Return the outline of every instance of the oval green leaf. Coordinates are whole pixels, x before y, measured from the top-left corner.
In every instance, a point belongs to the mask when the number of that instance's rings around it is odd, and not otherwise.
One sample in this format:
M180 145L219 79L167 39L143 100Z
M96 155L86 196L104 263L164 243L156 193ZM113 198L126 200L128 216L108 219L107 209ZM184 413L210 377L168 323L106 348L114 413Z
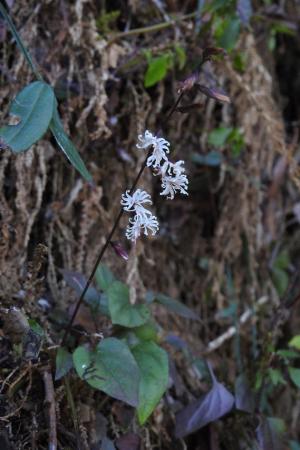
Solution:
M288 368L289 375L293 383L299 388L300 388L300 370L299 368L289 367Z
M158 293L148 292L147 296L149 301L150 299L159 303L165 307L165 308L174 313L185 318L195 320L200 320L199 316L192 310L185 305L179 301L165 295Z
M133 354L140 370L141 378L139 388L139 403L137 409L137 413L139 422L142 426L151 414L161 399L167 388L168 380L168 358L167 353L153 342L146 342L146 341L139 344L132 349Z
M97 268L95 275L96 282L99 288L105 291L109 288L112 283L116 280L113 274L107 266L103 264L100 264Z
M298 350L300 350L300 335L297 335L295 336L290 340L288 345L297 349Z
M166 54L161 56L154 58L150 60L148 68L146 72L144 81L144 85L146 88L151 87L160 81L166 76L170 63L170 54Z
M82 346L77 348L73 355L73 359L76 371L80 377L93 387L104 392L108 395L124 402L132 406L138 406L138 401L140 374L138 366L131 352L125 343L115 338L108 338L101 341L94 351Z
M129 298L129 290L127 286L119 281L114 281L106 291L108 298L108 302L112 323L115 324L121 325L125 327L132 328L140 326L147 322L150 316L150 311L146 305L131 305Z
M5 126L0 129L0 137L4 144L10 148L13 152L19 153L28 149L44 135L48 128L52 117L56 101L53 89L47 83L40 81L35 81L24 88L16 97L12 103L10 110L10 114L17 116L20 120L18 124Z
M54 110L52 119L50 123L50 128L53 135L57 143L69 160L74 167L82 176L87 182L93 182L92 177L85 165L76 148L72 142L65 133L57 108L54 109Z

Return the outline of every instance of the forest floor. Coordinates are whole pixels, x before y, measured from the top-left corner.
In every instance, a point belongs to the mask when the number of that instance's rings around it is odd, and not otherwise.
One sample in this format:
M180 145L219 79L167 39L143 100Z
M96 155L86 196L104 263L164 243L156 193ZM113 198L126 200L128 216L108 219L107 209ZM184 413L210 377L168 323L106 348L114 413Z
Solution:
M299 2L253 1L251 15L247 9L251 2L239 1L80 0L6 1L12 19L43 76L55 90L64 124L93 177L94 187L84 181L63 156L49 132L27 152L15 154L3 148L0 159L0 449L100 449L105 450L172 449L211 450L234 449L300 449L300 232L299 153L300 85ZM158 130L171 144L171 156L185 161L189 182L189 195L165 201L159 194L157 179L145 170L140 185L152 194L152 207L161 225L157 236L139 239L134 246L124 237L127 217L123 217L114 237L129 254L126 262L110 245L102 261L116 277L129 285L131 296L138 300L151 291L179 300L200 317L200 321L184 318L156 305L153 314L160 330L160 343L170 354L170 387L144 427L138 425L133 408L91 387L72 370L66 376L55 381L55 355L79 295L69 279L86 280L119 211L121 194L132 185L145 155L136 148L137 136L147 130ZM3 19L0 23L1 124L7 123L10 101L33 78ZM235 395L235 408L217 421L224 397L219 397L204 410L210 416L205 426L175 438L176 413L209 390L206 361L220 383ZM101 333L109 336L113 329L104 316L92 318L87 304L79 309L70 337L69 347L88 343L95 344ZM178 96L179 83L195 73L206 47L226 49L201 67L198 83L221 90L223 98L190 89L169 122L165 120Z

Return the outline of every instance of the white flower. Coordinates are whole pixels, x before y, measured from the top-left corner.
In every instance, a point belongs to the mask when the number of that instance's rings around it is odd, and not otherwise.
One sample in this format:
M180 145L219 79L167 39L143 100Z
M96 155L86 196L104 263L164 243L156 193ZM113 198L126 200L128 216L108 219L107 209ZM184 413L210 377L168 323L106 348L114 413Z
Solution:
M181 194L188 195L187 188L188 190L188 181L187 177L185 173L185 168L181 166L185 161L179 161L175 163L167 162L161 167L162 185L163 190L159 195L166 195L168 199L174 199L174 195L178 190Z
M170 143L163 138L159 138L153 135L150 131L146 130L144 134L138 136L140 143L137 144L137 148L142 149L146 148L153 145L153 152L147 160L147 167L153 166L154 168L159 167L162 161L168 161L168 157L165 154L170 152L169 147Z
M156 234L159 228L159 224L157 219L156 216L155 216L151 214L142 224L142 226L144 230L144 234L147 235L148 235L148 229L151 231L153 236Z
M140 149L146 148L154 144L156 138L155 137L150 131L146 130L144 134L144 136L139 134L138 139L141 142L137 144L136 143L136 147Z
M157 219L153 214L148 211L148 215L142 217L136 214L133 219L129 219L129 224L126 230L126 236L129 240L136 241L143 231L145 235L148 235L148 230L152 231L152 235L156 234L159 228L159 225Z
M152 203L150 196L147 192L140 189L137 189L131 196L129 190L127 190L124 195L123 193L122 196L121 205L122 205L125 211L134 211L136 210L136 206L142 207L143 209L142 204L147 203L153 204Z
M126 230L126 237L131 240L135 242L142 232L147 236L149 231L152 232L152 235L155 235L159 227L157 219L151 212L143 206L144 203L148 203L152 204L150 196L147 192L140 189L138 189L130 196L130 191L126 191L126 193L122 195L121 203L125 211L132 212L136 212L133 218L129 219L129 224Z
M126 234L125 232L127 239L128 239L135 242L140 235L141 233L141 225L138 217L136 215L133 219L129 219L129 224L126 229Z

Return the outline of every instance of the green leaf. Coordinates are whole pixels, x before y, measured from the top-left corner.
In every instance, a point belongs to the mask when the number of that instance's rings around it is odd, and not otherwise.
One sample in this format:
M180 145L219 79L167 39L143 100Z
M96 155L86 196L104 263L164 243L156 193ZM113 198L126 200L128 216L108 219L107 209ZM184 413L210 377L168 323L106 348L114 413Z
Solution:
M124 326L130 328L137 327L147 322L150 316L149 308L145 305L131 305L129 299L129 290L127 286L119 281L115 281L110 286L107 291L109 306L109 310L111 315L112 323Z
M297 335L295 336L290 340L288 345L292 347L294 347L298 350L300 350L300 335Z
M88 182L93 182L92 177L87 169L76 148L72 142L65 133L57 108L54 109L54 110L52 119L50 123L50 128L53 135L57 143L61 149L67 157L71 163L85 179Z
M168 358L167 353L153 342L142 342L131 350L137 362L141 374L141 378L139 388L139 402L137 410L138 419L140 424L143 425L151 414L159 402L167 388L168 380Z
M288 369L289 375L294 384L299 388L300 388L300 369L292 367L288 367Z
M164 55L154 58L149 62L148 68L145 75L144 81L144 85L146 88L150 87L154 85L160 81L166 76L168 69L170 65L170 54L164 54Z
M276 386L279 384L286 384L285 378L284 380L281 370L269 368L268 371L269 376L271 381L274 386Z
M184 67L186 63L186 59L187 59L186 53L184 48L178 44L176 44L175 47L176 58L177 58L179 68L181 71Z
M157 327L154 323L150 321L138 327L132 329L132 330L139 339L145 341L157 341L158 337L157 332Z
M12 103L9 114L13 114L19 118L20 122L16 125L9 125L5 126L0 129L0 137L4 144L10 148L14 152L18 153L28 149L44 135L48 128L51 120L56 102L53 90L50 85L41 81L35 81L24 88L16 97Z
M234 128L226 127L219 127L210 132L208 136L208 142L209 144L218 148L223 147L231 133L233 129Z
M28 319L28 322L30 327L34 332L35 333L41 337L43 337L45 334L44 330L39 324L36 320L32 319Z
M215 35L216 33L217 44L221 47L228 51L233 50L237 42L239 36L240 30L240 20L236 17L230 17L220 21L217 29Z
M95 277L98 287L104 291L106 291L110 286L116 280L113 274L108 268L105 264L100 264L97 268L96 272Z
M299 358L300 356L300 354L298 352L291 350L287 350L283 349L278 351L275 353L283 358L288 359L292 359Z
M272 273L272 278L277 291L280 296L282 296L285 292L288 286L289 281L289 277L286 271L280 268L274 267L273 266Z
M300 443L299 443L295 441L290 440L289 442L289 446L290 450L300 450Z
M58 380L64 376L70 371L73 366L73 361L71 353L68 352L64 347L60 347L58 350L56 357L56 365L55 380Z
M290 259L289 254L287 250L282 250L278 255L274 263L274 265L275 267L283 270L288 269L288 268L290 264Z
M158 302L170 311L171 311L180 316L184 317L188 319L196 320L200 320L200 319L197 314L185 305L179 301L159 293L153 293L149 292L148 294L148 298L149 300L151 294L152 296L154 301Z
M139 390L140 374L138 366L134 358L127 345L123 342L115 338L108 338L101 341L94 351L82 346L77 348L73 355L74 365L79 377L85 380L93 387L104 392L108 395L124 402L132 406L138 406L138 394Z

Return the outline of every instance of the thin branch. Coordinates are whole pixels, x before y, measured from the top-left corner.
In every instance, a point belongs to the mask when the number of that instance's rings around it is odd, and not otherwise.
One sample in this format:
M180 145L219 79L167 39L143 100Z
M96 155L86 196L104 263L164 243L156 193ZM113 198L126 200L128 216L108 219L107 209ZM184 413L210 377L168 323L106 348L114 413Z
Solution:
M55 397L55 393L54 389L52 376L49 369L45 369L43 372L43 378L45 390L45 402L48 408L49 428L49 447L48 445L49 450L57 450L57 439L56 418Z
M221 335L215 339L210 342L209 343L206 349L203 353L208 354L214 351L223 345L223 343L227 341L237 333L239 327L231 326ZM266 304L269 299L267 296L264 296L259 299L254 307L255 308L248 309L240 316L239 321L239 326L245 323L256 313L257 309L259 309L265 304Z
M117 34L111 38L108 42L108 44L110 44L120 39L140 34L142 34L159 31L166 28L174 26L177 23L194 18L199 14L197 10L195 12L184 15L180 17L177 17L166 22L163 22L149 26L143 27L138 28L123 32Z
M83 301L85 295L93 279L97 269L108 246L113 237L115 231L121 219L124 212L123 208L121 208L118 214L111 230L98 256L94 265L91 273L81 294L64 334L61 345L64 346L67 337L71 329L73 323L80 307ZM152 150L150 148L137 176L130 190L130 195L132 195L135 189L146 166L148 157L150 156Z

